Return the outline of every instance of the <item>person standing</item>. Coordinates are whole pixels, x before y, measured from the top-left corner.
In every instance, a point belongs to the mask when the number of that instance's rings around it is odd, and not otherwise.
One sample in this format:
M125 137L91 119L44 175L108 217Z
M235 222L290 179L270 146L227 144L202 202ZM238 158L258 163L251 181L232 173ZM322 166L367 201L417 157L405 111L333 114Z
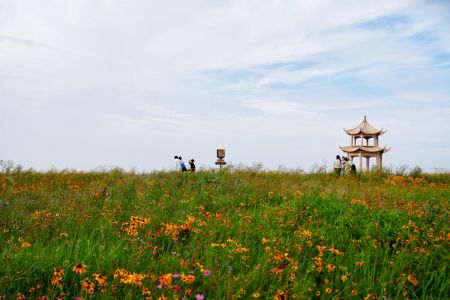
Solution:
M177 155L175 156L174 157L175 171L177 172L181 170L181 163L179 157Z
M350 161L347 157L346 162L344 169L345 174L351 174L352 172L351 173L353 162L350 158Z
M351 175L355 176L357 171L356 170L356 166L352 161L351 170Z
M195 166L194 159L190 159L192 160L189 160L190 170L190 172L195 172L196 167Z
M336 159L333 166L334 168L334 172L337 178L338 177L339 177L341 173L342 167L342 163L341 159L339 155L338 156L337 154Z
M182 172L186 172L187 170L186 166L184 162L185 161L183 161L181 156L179 156L179 158L181 169Z
M342 157L342 163L341 168L342 174L343 176L346 172L346 167L345 167L347 163L348 159L347 157Z

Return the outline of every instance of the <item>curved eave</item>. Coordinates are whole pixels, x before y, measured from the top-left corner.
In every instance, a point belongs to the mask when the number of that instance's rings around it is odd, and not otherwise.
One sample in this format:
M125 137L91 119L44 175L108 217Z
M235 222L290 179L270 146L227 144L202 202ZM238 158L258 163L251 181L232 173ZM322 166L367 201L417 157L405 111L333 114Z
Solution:
M357 126L352 129L345 130L347 134L352 135L359 135L363 134L370 135L380 135L384 133L382 129L378 129L374 127L367 121L366 116L364 116L364 120Z
M371 146L367 147L363 146L349 146L343 147L339 146L342 151L346 153L353 153L361 151L369 153L376 153L381 152L385 153L389 151L391 149L384 146L385 147L375 146Z
M355 129L350 129L348 130L344 129L345 132L349 135L362 135L360 134L367 135L380 135L384 134L387 130L379 129L378 131L378 129L374 131L367 131L363 129L359 128L353 128Z
M356 152L356 151L360 148L355 146L355 147L350 146L344 147L339 146L339 147L343 152L350 153Z

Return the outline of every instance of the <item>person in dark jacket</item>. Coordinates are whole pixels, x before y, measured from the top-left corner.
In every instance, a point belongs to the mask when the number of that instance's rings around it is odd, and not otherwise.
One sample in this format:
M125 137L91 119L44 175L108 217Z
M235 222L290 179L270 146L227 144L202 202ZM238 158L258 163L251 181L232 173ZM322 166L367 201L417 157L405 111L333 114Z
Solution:
M190 170L191 172L195 172L196 167L195 166L194 159L190 159L192 160L189 160Z

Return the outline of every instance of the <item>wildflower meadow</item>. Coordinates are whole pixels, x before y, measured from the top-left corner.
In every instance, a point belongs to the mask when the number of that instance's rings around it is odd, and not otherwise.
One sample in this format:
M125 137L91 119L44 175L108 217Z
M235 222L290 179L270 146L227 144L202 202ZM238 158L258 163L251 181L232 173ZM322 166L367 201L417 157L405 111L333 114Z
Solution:
M449 248L449 222L450 174L419 174L415 176L402 176L385 173L369 173L351 177L336 177L328 173L310 174L291 172L238 171L204 171L193 173L158 172L141 174L118 169L92 172L60 171L39 172L14 168L0 172L0 299L263 299L445 299L450 295Z

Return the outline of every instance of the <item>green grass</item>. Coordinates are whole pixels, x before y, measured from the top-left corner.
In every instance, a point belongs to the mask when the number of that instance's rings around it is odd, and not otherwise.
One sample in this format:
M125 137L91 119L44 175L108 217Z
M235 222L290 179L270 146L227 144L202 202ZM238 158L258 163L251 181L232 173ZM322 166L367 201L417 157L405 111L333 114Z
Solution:
M246 299L258 296L263 299L347 298L446 298L450 293L448 268L450 175L446 174L407 177L373 173L339 179L329 174L310 174L240 171L229 172L167 173L159 172L148 174L127 173L118 169L107 172L38 172L13 169L0 173L0 255L0 299L15 299L18 295L33 299L41 296L94 299L194 298L199 293L206 299ZM128 233L133 215L146 219L141 227L137 224L135 236ZM72 268L80 263L88 267L85 273L77 274ZM93 273L105 276L106 282L100 286ZM194 282L184 282L180 279L187 275L195 276ZM160 279L162 275L172 279L165 286ZM95 284L90 294L85 279ZM64 275L54 275L54 270L64 270ZM121 276L113 276L118 269L124 269ZM166 274L180 274L179 279ZM59 277L61 284L51 284Z

